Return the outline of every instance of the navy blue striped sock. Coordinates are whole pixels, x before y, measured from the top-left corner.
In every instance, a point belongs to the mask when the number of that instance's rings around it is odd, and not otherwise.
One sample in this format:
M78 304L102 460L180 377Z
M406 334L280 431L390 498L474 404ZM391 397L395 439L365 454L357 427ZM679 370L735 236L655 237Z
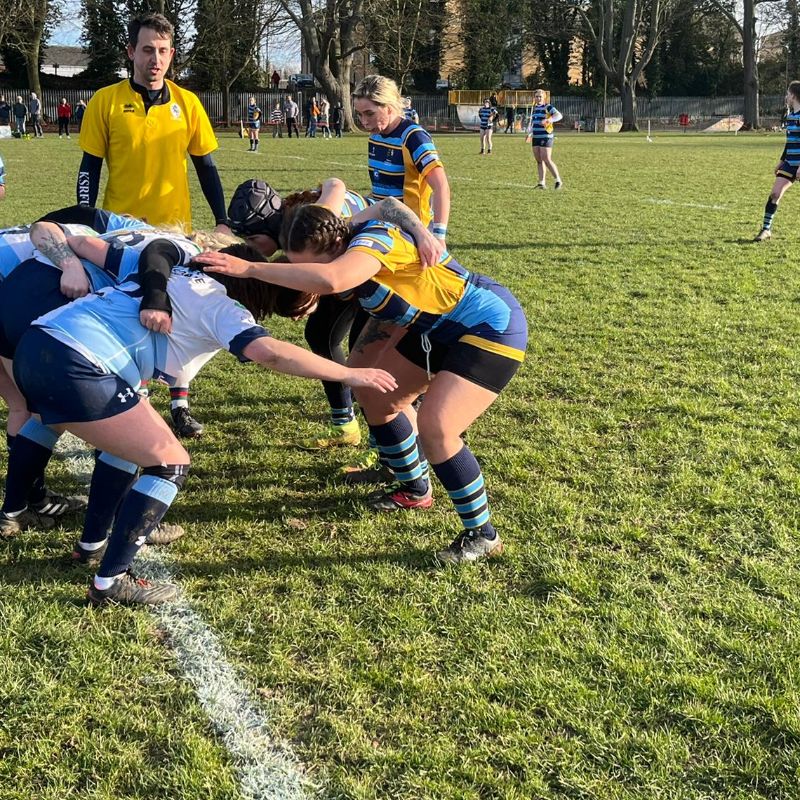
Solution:
M5 487L5 495L2 510L7 513L17 512L25 509L29 502L37 502L44 497L44 471L52 455L52 451L59 437L57 433L37 420L30 418L20 430L15 438L10 452Z
M175 483L156 476L143 474L134 484L126 496L119 510L106 551L97 574L101 577L114 577L123 573L128 569L150 532L159 524L178 492L178 487Z
M355 414L352 406L339 408L331 407L331 421L334 426L340 426L346 424L355 420Z
M381 458L386 461L398 480L406 490L416 493L423 494L428 491L428 481L424 478L418 454L417 439L410 422L404 414L400 412L395 419L382 425L370 425L370 430L375 439Z
M465 529L480 529L487 538L492 539L497 534L489 521L490 515L483 477L479 464L466 445L455 455L442 463L431 465L435 473L447 491L462 522Z
M89 498L81 540L82 545L103 541L108 535L118 510L137 477L138 467L134 464L103 452L96 459L89 492Z
M767 230L771 230L772 221L779 205L770 198L766 203L763 224L763 229Z

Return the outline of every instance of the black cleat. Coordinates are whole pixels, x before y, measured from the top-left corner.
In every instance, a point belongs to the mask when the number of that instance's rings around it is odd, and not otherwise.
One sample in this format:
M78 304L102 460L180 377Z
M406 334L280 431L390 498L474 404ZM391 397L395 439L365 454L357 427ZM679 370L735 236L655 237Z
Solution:
M94 567L99 566L106 551L107 547L107 539L101 547L95 550L89 550L82 547L81 543L77 542L73 549L71 556L73 566L87 566Z
M158 546L170 544L180 538L186 533L182 526L175 524L164 523L162 522L151 531L146 540L146 544Z
M51 517L58 517L68 513L83 511L87 508L88 500L87 496L66 496L58 494L46 488L46 493L44 498L37 502L29 502L29 509L40 515Z
M484 558L498 556L503 553L504 546L498 533L491 539L487 538L480 529L463 530L447 548L437 553L437 558L440 562L454 564L474 562Z
M12 516L0 511L0 538L10 538L16 535L22 531L31 528L42 530L46 530L55 527L55 521L53 517L40 514L30 509L26 509L18 514Z
M87 599L92 606L100 606L108 604L134 605L147 605L152 606L167 603L176 599L178 595L178 586L166 583L152 583L142 578L138 578L129 570L115 580L109 588L104 590L97 589L92 582L87 593Z
M204 430L204 426L193 417L188 407L182 406L170 410L173 428L177 435L184 438L195 438L201 436Z

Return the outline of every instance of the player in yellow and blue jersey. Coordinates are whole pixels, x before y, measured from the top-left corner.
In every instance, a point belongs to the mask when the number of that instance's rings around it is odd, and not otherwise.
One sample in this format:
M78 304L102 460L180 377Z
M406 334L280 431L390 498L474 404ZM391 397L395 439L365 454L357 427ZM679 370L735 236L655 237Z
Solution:
M555 180L555 188L560 189L563 185L558 169L552 159L552 151L554 140L553 125L563 118L561 113L553 106L545 101L545 91L539 88L534 94L535 105L532 109L526 141L531 141L535 159L537 163L538 179L537 189L546 189L545 179L546 169L550 171Z
M471 561L502 553L502 541L492 525L481 467L460 436L476 418L488 409L519 368L524 358L527 340L527 324L523 310L510 291L488 277L468 271L444 250L434 265L425 268L413 238L388 222L368 222L352 231L347 224L321 205L306 205L287 216L282 234L285 252L292 263L251 264L219 254L202 254L197 260L208 265L209 270L242 277L251 277L292 288L324 294L352 292L369 316L404 328L405 336L382 351L379 361L398 381L398 389L380 399L376 393L355 391L382 457L388 461L399 484L371 504L376 511L431 507L431 488L422 464L416 438L407 410L418 395L426 393L417 416L419 437L434 471L450 495L464 529L437 557L446 563Z
M354 105L362 126L370 135L368 147L368 164L373 198L380 199L393 197L407 205L438 238L445 240L450 211L450 189L441 159L429 134L415 122L404 117L404 102L394 81L379 75L369 75L360 82L353 93Z
M800 168L800 81L792 81L788 86L785 99L788 109L785 125L786 129L786 143L775 171L775 181L765 207L762 228L754 239L755 242L762 242L771 238L771 230L773 219L780 201L787 190L798 178L798 168Z

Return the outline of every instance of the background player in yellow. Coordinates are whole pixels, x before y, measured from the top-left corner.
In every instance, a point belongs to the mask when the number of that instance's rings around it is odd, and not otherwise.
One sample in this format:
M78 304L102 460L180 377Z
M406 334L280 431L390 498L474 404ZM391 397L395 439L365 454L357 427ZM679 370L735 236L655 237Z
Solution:
M133 19L128 27L128 56L133 63L133 77L99 90L87 104L80 135L80 144L84 153L78 176L78 204L96 206L102 162L107 161L108 177L103 207L118 213L126 213L156 225L181 225L191 229L191 209L187 172L187 151L193 161L202 189L214 216L218 231L228 234L226 203L219 174L211 156L218 145L208 117L197 96L165 78L174 54L172 25L163 15L152 13ZM203 427L189 412L189 383L179 377L176 385L170 388L172 424L177 434L186 438L202 435Z
M96 205L102 162L107 161L108 179L103 207L118 213L127 213L153 224L181 224L191 227L191 217L186 154L192 158L204 194L214 215L218 230L228 233L225 200L220 178L211 155L218 145L207 115L196 95L165 78L174 54L172 25L163 15L152 13L135 18L128 26L128 56L133 63L133 77L97 91L87 105L80 136L80 144L84 154L79 171L77 188L78 204Z

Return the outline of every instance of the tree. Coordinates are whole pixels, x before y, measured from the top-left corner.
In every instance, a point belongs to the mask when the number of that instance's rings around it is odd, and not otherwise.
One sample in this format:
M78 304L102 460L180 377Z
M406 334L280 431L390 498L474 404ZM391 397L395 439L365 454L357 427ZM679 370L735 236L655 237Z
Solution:
M525 11L526 21L526 39L533 47L541 67L537 82L546 85L552 93L564 91L569 87L569 72L574 43L579 34L580 19L576 9L560 0L527 0Z
M27 0L0 0L0 48L4 45L8 32L13 31L22 15L24 10L27 5Z
M104 84L111 83L118 79L118 72L125 64L126 31L120 15L121 10L117 0L82 0L83 14L84 50L89 56L89 62L83 76Z
M13 49L20 54L25 63L28 88L41 96L40 72L43 49L50 27L58 20L59 9L55 2L48 0L28 0L20 8L13 27L5 31L5 47Z
M800 66L800 15L798 11L798 0L787 0L787 25L785 39L785 45L787 49L787 64L786 71L790 77L790 80L797 77Z
M353 126L352 108L349 99L351 88L352 65L353 55L365 47L364 18L365 0L323 0L317 5L311 0L280 0L281 6L300 31L306 55L310 64L311 71L332 104L341 103L344 111L344 130L351 130Z
M223 101L223 117L229 125L231 119L229 104L229 92L238 81L251 85L257 69L257 49L272 18L258 0L198 0L195 21L196 36L189 63L193 79L200 85L221 89Z
M594 45L597 58L603 72L617 88L622 99L623 118L622 131L637 131L636 88L643 71L652 58L674 0L578 0L573 6L580 15ZM617 15L621 9L621 20Z
M744 129L756 129L760 127L760 111L759 102L760 84L758 70L758 50L759 38L757 30L757 7L762 6L767 9L775 10L776 3L772 0L741 0L741 4L730 0L709 0L732 24L740 37L742 48L744 106Z
M376 71L393 79L403 91L413 73L421 69L426 53L430 58L431 46L440 28L440 3L429 0L365 0L365 39L369 44Z

